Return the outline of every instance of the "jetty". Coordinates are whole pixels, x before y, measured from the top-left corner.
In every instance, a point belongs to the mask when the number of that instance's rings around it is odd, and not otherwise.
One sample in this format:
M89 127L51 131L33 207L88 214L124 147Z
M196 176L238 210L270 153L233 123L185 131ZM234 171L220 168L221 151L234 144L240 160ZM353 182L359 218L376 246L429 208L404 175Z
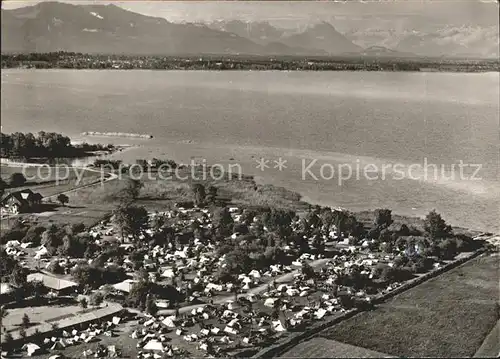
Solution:
M81 133L84 136L88 136L109 137L122 137L137 138L152 139L154 135L148 134L127 133L119 132L102 132L89 131Z

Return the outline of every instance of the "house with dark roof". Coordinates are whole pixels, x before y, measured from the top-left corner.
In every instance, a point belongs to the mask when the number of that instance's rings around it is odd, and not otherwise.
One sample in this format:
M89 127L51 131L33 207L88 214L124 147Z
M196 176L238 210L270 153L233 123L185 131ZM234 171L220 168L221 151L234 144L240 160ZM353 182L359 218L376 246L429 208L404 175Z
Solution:
M2 199L0 203L1 207L6 211L12 214L27 213L35 211L41 203L43 196L39 193L35 193L29 189L25 189L19 191L11 192Z

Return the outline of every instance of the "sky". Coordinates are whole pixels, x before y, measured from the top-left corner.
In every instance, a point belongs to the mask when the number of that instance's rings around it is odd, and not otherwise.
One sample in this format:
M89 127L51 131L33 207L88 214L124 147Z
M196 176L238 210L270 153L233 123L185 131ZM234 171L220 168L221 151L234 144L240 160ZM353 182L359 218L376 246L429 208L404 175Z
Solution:
M498 5L497 0L385 0L309 1L145 1L99 1L67 0L66 2L75 4L94 3L108 4L112 3L129 10L147 15L161 17L173 22L198 22L218 20L234 20L281 22L283 25L314 20L357 19L375 17L398 17L431 18L446 23L454 24L473 23L486 26L498 26ZM8 9L33 5L44 0L3 0L1 8Z

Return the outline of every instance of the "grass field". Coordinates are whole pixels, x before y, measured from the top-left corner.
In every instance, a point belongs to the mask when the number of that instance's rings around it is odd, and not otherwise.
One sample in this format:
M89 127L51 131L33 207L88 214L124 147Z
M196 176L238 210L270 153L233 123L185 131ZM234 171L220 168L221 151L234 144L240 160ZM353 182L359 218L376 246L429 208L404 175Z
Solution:
M100 177L100 174L93 171L89 171L85 169L64 167L52 167L30 166L21 167L2 165L0 168L0 177L8 183L12 173L22 173L27 179L26 185L70 183L76 183L78 178L96 178Z
M319 337L316 337L299 344L280 356L280 358L374 358L391 357L389 355L359 347L354 346L336 341Z
M496 253L482 256L396 296L372 311L362 313L335 326L324 332L320 336L392 355L410 357L468 357L473 356L499 319L499 255Z

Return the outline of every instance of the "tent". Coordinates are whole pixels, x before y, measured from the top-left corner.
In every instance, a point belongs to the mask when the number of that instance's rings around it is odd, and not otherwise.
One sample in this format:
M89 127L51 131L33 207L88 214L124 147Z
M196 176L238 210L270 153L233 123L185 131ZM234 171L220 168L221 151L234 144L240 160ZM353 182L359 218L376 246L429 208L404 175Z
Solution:
M328 312L325 309L321 308L319 308L315 313L315 317L318 319L322 319L325 315Z
M42 246L41 246L39 250L37 251L35 256L34 257L35 259L39 259L48 255L48 251L46 247Z
M39 352L41 348L37 344L31 343L29 343L25 345L24 344L23 349L27 350L27 356L31 356L35 355Z
M273 329L277 332L282 332L287 330L283 327L283 326L280 320L276 320L278 321L273 321L272 324Z
M163 344L157 340L154 340L154 339L150 341L143 347L143 350L159 351L163 351Z
M275 299L273 298L267 298L264 303L264 306L272 308L273 306L274 308L274 305Z
M107 347L108 356L113 357L117 357L118 355L117 349L115 345L111 345Z
M176 326L174 322L175 318L175 316L167 316L162 322L164 325L170 328L174 328Z

